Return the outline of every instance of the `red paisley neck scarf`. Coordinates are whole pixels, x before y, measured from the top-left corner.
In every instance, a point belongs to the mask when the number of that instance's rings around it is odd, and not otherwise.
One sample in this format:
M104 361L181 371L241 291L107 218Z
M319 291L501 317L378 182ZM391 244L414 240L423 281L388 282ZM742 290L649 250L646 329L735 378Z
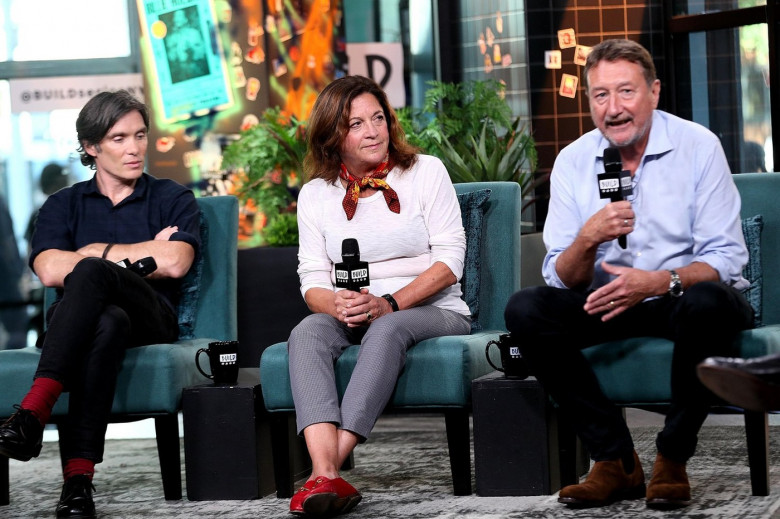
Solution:
M340 177L348 183L345 196L342 203L344 209L348 220L352 219L355 213L361 190L367 187L377 189L382 191L386 202L390 210L395 213L400 213L400 202L396 191L391 188L384 179L390 171L389 161L386 156L384 161L371 173L361 178L355 177L347 171L346 167L342 162Z

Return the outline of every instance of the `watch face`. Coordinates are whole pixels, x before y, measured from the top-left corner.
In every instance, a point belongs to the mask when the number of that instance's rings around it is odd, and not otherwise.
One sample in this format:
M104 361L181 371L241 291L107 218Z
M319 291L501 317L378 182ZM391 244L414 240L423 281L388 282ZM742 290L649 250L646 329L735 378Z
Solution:
M683 286L680 278L678 274L674 271L670 269L671 279L669 289L669 294L674 297L680 297L683 293Z

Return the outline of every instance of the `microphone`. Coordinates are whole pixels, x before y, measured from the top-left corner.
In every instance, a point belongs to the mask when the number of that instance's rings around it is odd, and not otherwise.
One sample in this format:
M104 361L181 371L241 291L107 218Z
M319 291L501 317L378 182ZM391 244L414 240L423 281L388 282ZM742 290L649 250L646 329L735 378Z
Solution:
M360 261L360 254L357 240L353 238L348 238L343 240L342 245L342 262L336 263L335 267L336 287L359 292L361 288L369 286L369 272L368 263L364 261Z
M155 259L152 257L146 257L140 259L133 263L130 262L130 260L126 258L115 263L116 264L133 272L142 277L149 275L157 269L157 265Z
M600 195L601 199L609 198L611 202L626 200L632 194L631 177L629 170L623 170L622 161L618 147L609 147L604 150L603 157L605 172L597 175ZM627 245L626 235L619 235L618 242L621 248L625 249Z

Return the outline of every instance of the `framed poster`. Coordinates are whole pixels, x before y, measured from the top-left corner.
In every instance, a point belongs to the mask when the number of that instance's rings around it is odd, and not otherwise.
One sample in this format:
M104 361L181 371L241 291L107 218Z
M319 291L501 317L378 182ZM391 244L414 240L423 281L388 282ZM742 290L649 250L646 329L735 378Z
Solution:
M233 102L226 61L219 36L215 11L212 0L136 0L142 29L145 35L156 81L149 82L157 85L157 92L153 93L158 105L162 109L164 122L174 122L205 114L213 110L221 110L230 107Z

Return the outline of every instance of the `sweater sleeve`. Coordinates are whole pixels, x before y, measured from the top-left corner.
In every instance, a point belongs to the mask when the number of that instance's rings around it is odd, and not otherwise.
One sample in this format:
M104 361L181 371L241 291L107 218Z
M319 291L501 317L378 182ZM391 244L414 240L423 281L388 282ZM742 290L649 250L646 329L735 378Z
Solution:
M454 188L445 167L439 159L432 158L428 166L429 171L422 175L424 185L420 191L422 197L422 208L426 223L428 227L431 252L431 263L441 262L448 266L459 281L463 273L466 244L465 233L462 222L460 208Z
M324 221L317 213L322 210L322 204L317 201L316 187L312 184L305 184L298 195L297 213L299 232L299 251L298 256L299 260L298 273L301 284L300 290L304 297L308 290L315 287L334 290L330 276L332 264L326 252L324 232L319 225Z

